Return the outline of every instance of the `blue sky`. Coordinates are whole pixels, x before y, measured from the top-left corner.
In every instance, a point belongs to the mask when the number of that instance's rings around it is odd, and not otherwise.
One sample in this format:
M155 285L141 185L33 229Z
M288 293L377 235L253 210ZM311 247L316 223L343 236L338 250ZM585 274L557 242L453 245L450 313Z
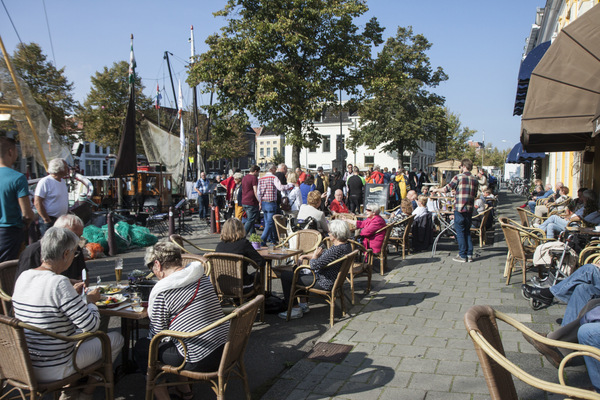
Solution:
M386 29L384 37L394 36L398 26L412 26L415 33L422 33L434 45L428 53L433 67L441 66L450 77L434 91L446 97L446 104L452 112L459 114L462 125L478 131L472 139L481 141L485 131L485 141L501 148L510 148L519 141L520 117L512 116L519 65L525 42L535 18L536 8L545 6L544 0L506 0L501 2L466 0L453 2L438 0L419 1L397 0L368 0L369 11L358 23L363 23L374 15ZM148 95L154 96L157 82L166 92L162 102L173 99L163 54L166 50L174 54L170 61L176 78L186 79L185 64L190 56L189 27L194 25L196 54L207 50L204 40L224 24L224 19L211 14L226 5L226 0L200 1L119 1L109 0L99 1L45 0L50 35L49 36L43 0L3 0L23 42L36 42L59 67L64 67L68 79L75 84L75 98L82 103L90 87L90 76L116 61L129 59L129 36L134 33L134 49L138 67L137 72L142 78ZM0 8L0 34L9 53L14 51L18 39L5 10ZM190 90L184 90L184 104L191 102ZM208 104L208 94L198 97L201 104ZM53 57L50 34L54 51Z

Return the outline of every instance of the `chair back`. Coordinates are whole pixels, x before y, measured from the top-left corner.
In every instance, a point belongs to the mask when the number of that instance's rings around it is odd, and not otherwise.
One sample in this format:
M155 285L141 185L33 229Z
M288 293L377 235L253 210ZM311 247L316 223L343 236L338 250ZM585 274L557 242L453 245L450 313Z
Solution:
M336 264L341 263L339 271L333 286L330 292L334 293L341 288L344 283L349 272L356 258L360 251L357 249L336 261L329 264L326 268L329 268Z
M9 315L12 311L11 297L13 293L16 273L18 269L18 260L8 260L0 263L0 311L5 315Z
M521 221L521 225L523 225L525 227L530 227L529 220L527 213L527 211L525 208L517 207L517 211L520 219Z
M495 361L479 346L474 342L475 349L479 359L492 400L517 400L518 396L514 384L511 373L501 366ZM465 326L468 332L473 330L480 333L487 342L492 346L505 358L505 355L494 312L490 306L477 305L470 308L466 313L464 317Z
M401 223L399 224L404 223L406 224L402 239L404 243L408 243L408 239L412 229L412 225L414 221L415 216L411 214L410 216L399 222Z
M286 219L283 215L277 214L273 216L273 220L276 230L279 241L279 243L281 243L286 239L288 235L287 226L287 221Z
M182 259L182 265L186 267L189 263L197 261L202 263L204 268L204 275L209 276L210 276L210 273L211 269L207 259L203 256L193 254L189 253L184 253L181 255Z
M13 386L31 390L37 390L37 383L34 375L24 331L19 325L20 320L4 315L0 315L0 355L0 374L2 379L8 380L8 383Z
M320 244L322 240L322 236L320 232L316 230L309 229L305 229L296 232L287 238L288 242L291 246L295 240L294 248L302 250L304 254L308 254L314 251L319 244Z
M264 295L258 295L252 300L235 309L233 312L237 316L230 321L230 326L227 341L224 348L223 354L219 368L219 375L224 375L239 362L242 368L243 357L253 325L257 315L259 308L265 300Z
M175 244L176 246L180 248L180 250L184 253L188 253L190 252L186 249L185 248L184 244L183 239L179 234L171 234L169 238L171 242Z
M244 275L244 266L251 263L258 271L259 267L250 259L239 254L221 253L208 253L204 255L210 267L211 276L211 280L216 291L220 298L227 297L234 297L243 299L243 295L244 285L243 281Z
M489 218L491 217L493 210L492 208L487 208L483 213L479 229L482 230L482 231L486 229L488 224Z
M372 250L367 249L361 244L353 240L347 240L351 245L352 251L357 251L358 253L353 262L351 270L356 273L359 273L364 270L373 266L373 259Z
M514 258L525 261L526 260L526 256L521 237L519 230L514 226L507 224L501 223L501 227L504 234L507 245L510 252Z

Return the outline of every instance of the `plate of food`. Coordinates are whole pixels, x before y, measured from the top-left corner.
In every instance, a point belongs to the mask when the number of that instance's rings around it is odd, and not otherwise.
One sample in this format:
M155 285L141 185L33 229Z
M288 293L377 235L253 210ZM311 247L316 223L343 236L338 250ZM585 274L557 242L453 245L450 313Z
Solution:
M118 285L101 285L99 286L96 285L88 287L90 291L98 288L100 289L100 293L104 295L114 295L120 293L122 293L126 286Z
M124 302L128 299L127 297L121 294L117 294L113 295L101 295L101 296L100 300L95 303L97 307L110 308L115 307Z

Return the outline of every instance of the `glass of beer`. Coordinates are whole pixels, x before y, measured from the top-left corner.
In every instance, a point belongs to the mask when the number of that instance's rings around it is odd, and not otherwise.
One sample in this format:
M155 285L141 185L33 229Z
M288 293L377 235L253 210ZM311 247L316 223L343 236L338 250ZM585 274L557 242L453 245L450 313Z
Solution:
M123 265L123 259L121 258L116 258L115 261L115 274L117 285L120 285L120 281L122 277Z

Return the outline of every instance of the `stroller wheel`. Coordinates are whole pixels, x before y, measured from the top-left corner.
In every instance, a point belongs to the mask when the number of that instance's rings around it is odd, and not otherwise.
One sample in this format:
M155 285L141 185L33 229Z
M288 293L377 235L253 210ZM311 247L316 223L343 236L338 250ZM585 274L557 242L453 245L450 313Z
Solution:
M538 310L542 308L546 305L542 302L533 298L530 298L530 305L533 310Z
M530 298L530 297L524 286L526 285L522 285L522 287L521 294L524 299L529 300Z

